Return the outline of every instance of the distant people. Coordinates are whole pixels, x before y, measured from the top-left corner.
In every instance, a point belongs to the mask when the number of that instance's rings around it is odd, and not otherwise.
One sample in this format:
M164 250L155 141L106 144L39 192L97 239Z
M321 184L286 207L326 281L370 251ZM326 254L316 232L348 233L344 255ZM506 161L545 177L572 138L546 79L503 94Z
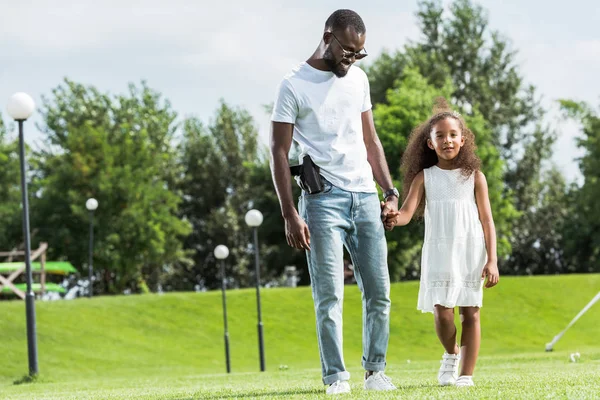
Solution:
M389 227L408 224L414 214L425 216L425 235L422 253L420 287L418 301L418 310L434 313L436 333L445 350L438 374L439 385L474 386L472 378L480 346L480 309L482 305L484 278L487 277L486 288L494 287L500 279L497 264L495 227L492 215L486 178L480 170L480 161L475 152L475 139L462 117L451 110L445 100L439 98L433 116L414 130L405 151L402 166L404 177L404 202L400 211L388 213L385 224ZM454 309L458 305L462 323L461 349L456 342L457 330L454 323ZM458 371L461 360L460 376Z
M399 195L392 182L382 147L375 130L372 116L369 83L366 74L353 64L368 55L365 49L366 29L361 17L352 10L337 10L327 20L319 46L308 60L295 67L280 84L272 115L271 149L273 178L285 223L286 238L289 246L306 250L314 301L323 380L329 394L348 393L350 375L345 366L342 351L342 307L344 291L343 245L347 249L354 263L356 280L364 296L363 356L362 365L366 369L364 387L368 390L392 390L396 388L384 373L389 334L390 290L385 233L382 221L390 211L397 211ZM299 144L301 162L314 173L303 173L297 178L303 190L297 211L293 202L288 155L293 139ZM374 178L384 192L384 204L380 205Z

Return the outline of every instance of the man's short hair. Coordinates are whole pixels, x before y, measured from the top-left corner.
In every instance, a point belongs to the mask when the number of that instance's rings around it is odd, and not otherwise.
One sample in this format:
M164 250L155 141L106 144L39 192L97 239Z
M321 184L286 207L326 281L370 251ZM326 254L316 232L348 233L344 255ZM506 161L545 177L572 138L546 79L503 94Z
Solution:
M366 28L362 19L357 13L351 10L347 9L339 9L332 13L327 20L325 24L325 31L335 31L344 30L349 27L353 28L357 34L361 35L366 32Z

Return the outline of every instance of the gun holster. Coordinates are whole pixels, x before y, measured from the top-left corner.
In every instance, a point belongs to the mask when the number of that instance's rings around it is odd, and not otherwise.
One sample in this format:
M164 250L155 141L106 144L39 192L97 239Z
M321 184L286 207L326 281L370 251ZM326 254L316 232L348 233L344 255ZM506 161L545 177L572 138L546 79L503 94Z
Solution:
M314 194L322 192L324 189L323 181L320 175L320 169L312 160L309 155L303 157L303 162L301 165L291 166L290 171L293 176L299 176L299 178L301 188L309 194Z

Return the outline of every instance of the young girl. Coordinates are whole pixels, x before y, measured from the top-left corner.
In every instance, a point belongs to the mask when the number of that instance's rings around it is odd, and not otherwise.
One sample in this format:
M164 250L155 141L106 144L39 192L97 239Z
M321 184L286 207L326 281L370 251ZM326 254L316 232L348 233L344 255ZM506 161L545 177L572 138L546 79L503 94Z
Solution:
M427 121L415 129L411 135L402 162L404 177L404 202L399 212L389 213L385 223L387 228L408 224L414 214L425 217L425 236L422 250L421 273L418 307L422 312L433 312L435 319L435 329L441 343L445 349L438 375L439 385L473 386L472 377L480 345L480 329L479 310L482 305L482 290L486 276L485 288L495 286L499 279L497 264L495 229L491 211L486 178L479 169L480 161L476 154L474 136L458 113L451 111L444 99L437 99L434 115ZM454 323L454 309L458 305L462 324L461 349L456 343L457 330ZM462 361L460 375L458 375L459 361Z

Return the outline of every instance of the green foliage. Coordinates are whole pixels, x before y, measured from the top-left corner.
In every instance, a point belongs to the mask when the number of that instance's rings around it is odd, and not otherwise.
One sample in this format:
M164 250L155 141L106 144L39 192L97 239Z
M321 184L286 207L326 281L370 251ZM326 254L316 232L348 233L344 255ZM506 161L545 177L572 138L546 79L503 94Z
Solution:
M558 102L563 113L565 117L577 120L584 123L589 121L589 118L594 116L592 108L588 104L584 102L578 102L573 100L565 99L560 99Z
M2 118L0 113L0 193L2 193L2 197L0 201L0 231L0 251L8 251L19 246L23 242L21 210L20 166L18 138L10 139Z
M189 224L176 216L180 199L174 188L176 174L175 153L171 145L175 128L175 114L161 96L143 84L139 88L131 85L127 94L111 97L92 88L67 80L53 91L53 98L44 100L42 109L47 145L36 154L39 161L37 177L32 186L39 189L32 208L32 226L39 230L39 239L50 242L50 258L66 258L82 270L88 253L89 214L85 207L86 198L94 197L100 202L95 214L94 266L99 283L95 287L106 293L120 292L126 288L137 290L146 282L154 287L158 284L162 270L183 258L181 239L190 232Z
M584 150L584 155L578 160L580 169L584 179L582 186L571 190L571 200L569 210L569 217L566 224L564 246L565 256L570 271L600 271L600 239L597 234L600 230L600 203L597 199L600 195L600 113L594 111L592 107L585 103L566 100L561 100L561 107L567 117L574 118L581 124L582 134L578 141L578 146Z
M229 247L230 254L226 261L226 274L229 285L236 287L253 285L254 280L254 261L253 250L249 245L252 241L252 231L246 224L244 218L247 211L255 207L263 213L264 223L259 229L259 241L261 248L261 281L268 281L274 274L271 269L281 270L282 266L273 265L274 254L281 254L281 243L286 238L281 234L282 226L279 216L276 196L270 180L268 164L259 149L257 140L258 136L254 121L247 111L233 108L222 101L211 125L206 128L199 120L189 119L184 123L184 138L179 149L181 156L180 163L183 177L180 183L180 190L184 198L180 211L182 216L193 224L193 232L186 240L186 248L193 252L193 262L174 271L167 288L188 290L197 284L211 288L220 287L220 278L213 254L214 248L221 243ZM270 245L274 239L275 245Z
M562 241L564 236L565 223L569 217L568 208L569 197L567 185L563 176L555 167L543 168L544 161L550 158L557 134L546 127L536 127L532 141L526 146L523 157L517 166L506 174L505 179L507 185L513 188L515 205L522 215L514 223L512 234L513 248L509 258L500 264L501 272L519 275L524 274L548 274L568 272L563 255Z
M515 60L516 52L510 48L510 42L498 32L490 29L488 16L483 8L469 0L457 0L449 4L449 13L445 13L441 1L436 0L419 2L417 18L423 37L415 43L411 43L402 51L396 51L393 55L385 52L369 69L373 102L386 103L385 93L402 75L405 67L416 67L429 83L438 88L443 88L449 78L453 84L452 99L465 113L480 112L489 125L493 133L493 139L505 160L515 160L519 144L530 136L525 128L540 117L540 110L536 100L533 86L525 85Z

